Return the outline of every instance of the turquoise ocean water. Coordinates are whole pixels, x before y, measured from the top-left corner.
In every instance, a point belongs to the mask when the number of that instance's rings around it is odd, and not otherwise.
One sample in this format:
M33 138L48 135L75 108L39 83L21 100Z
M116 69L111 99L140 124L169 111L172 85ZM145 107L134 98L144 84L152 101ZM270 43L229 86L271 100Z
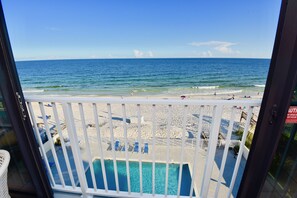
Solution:
M110 95L119 96L125 96L134 95L138 96L155 95L170 95L174 96L183 94L196 95L211 95L215 92L218 94L233 94L249 92L262 92L266 81L270 60L268 59L231 59L215 58L187 59L112 59L56 60L32 61L20 61L16 62L21 84L25 94L44 95L91 95L106 96Z

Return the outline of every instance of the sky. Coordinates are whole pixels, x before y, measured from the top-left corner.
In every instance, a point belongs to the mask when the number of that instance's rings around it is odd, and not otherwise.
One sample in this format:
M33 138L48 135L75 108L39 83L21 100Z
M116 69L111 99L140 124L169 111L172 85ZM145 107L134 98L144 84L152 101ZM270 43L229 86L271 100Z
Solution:
M237 0L129 0L86 0L82 1L66 0L2 0L3 7L15 60L79 59L87 58L204 58L208 57L221 58L271 58L280 8L280 0L251 0L247 1Z

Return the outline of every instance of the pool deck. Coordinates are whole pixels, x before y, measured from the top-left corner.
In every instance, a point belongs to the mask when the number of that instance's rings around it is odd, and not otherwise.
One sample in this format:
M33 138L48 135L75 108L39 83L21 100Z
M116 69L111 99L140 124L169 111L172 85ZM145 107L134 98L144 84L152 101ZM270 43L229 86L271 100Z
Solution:
M141 157L141 161L152 162L154 152L155 156L155 162L161 162L166 163L167 159L166 158L169 147L169 163L174 163L178 164L181 160L181 147L171 146L165 146L155 145L155 152L153 150L151 145L149 145L149 152L147 153L127 151L128 161L136 161L138 162ZM229 190L228 186L230 185L234 167L237 159L234 157L232 149L228 154L219 192L219 197L226 197ZM219 171L224 150L224 146L217 148L211 178L208 195L210 197L214 197L218 178L220 173ZM207 150L199 149L197 156L195 180L194 188L197 195L200 192L206 158ZM193 168L195 149L190 147L184 147L183 164L189 164L191 176L193 172ZM66 185L71 185L61 147L56 147L58 157ZM236 198L236 196L244 169L246 161L243 157L238 171L238 175L231 196ZM93 159L100 158L100 148L96 142L90 142L89 147L91 151ZM113 154L108 143L102 143L102 151L105 159L113 159ZM71 150L71 147L67 147L67 150L75 182L78 183L78 179ZM86 145L82 145L81 149L82 159L86 171L90 165L88 165L87 150ZM125 151L116 151L115 154L117 160L126 160L126 155ZM55 164L51 168L56 183L60 183ZM48 153L49 161L52 162L54 161L50 151ZM140 150L143 145L140 145Z

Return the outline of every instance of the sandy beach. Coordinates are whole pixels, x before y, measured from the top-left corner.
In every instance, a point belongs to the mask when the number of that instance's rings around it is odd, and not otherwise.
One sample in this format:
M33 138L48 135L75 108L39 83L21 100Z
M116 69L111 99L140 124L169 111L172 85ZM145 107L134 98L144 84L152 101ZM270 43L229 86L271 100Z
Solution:
M125 106L127 134L128 139L133 142L139 138L147 141L153 137L153 120L156 120L155 131L155 138L164 139L167 137L167 130L169 109L167 105L156 105L154 113L152 110L152 105L140 105L140 119L141 123L140 128L140 136L138 136L138 109L136 104L126 104ZM110 139L112 131L115 139L122 139L125 137L124 130L124 114L122 105L118 104L113 104L110 106L111 114L109 115L107 104L101 104L97 104L97 111L99 123L100 134L103 139ZM182 105L176 105L171 108L172 113L172 117L170 125L170 139L178 139L182 138L184 118L186 121L186 137L191 138L195 138L198 131L198 123L200 107L194 106L188 106L185 110ZM84 115L87 133L90 139L96 140L96 131L93 108L93 104L83 104ZM205 96L188 96L183 100L197 100L195 99L206 100L212 99L219 100L226 100L234 97L235 100L259 100L262 96L256 94L248 97L247 99L244 95L227 95ZM78 138L84 143L82 121L79 110L78 104L72 104L72 109ZM203 107L203 125L202 129L206 134L210 131L213 109L210 105ZM51 129L56 130L56 122L54 117L53 108L44 103L44 107L46 115L51 117L47 120ZM68 138L68 133L64 116L62 105L58 103L56 105L60 122L64 127L63 134L64 138ZM223 135L226 134L226 122L228 122L230 118L231 109L226 107L223 112L222 116L221 131ZM124 98L136 98L148 100L153 99L177 99L181 100L180 96L175 97L165 96L152 96L140 97L132 96L130 97L124 97ZM37 122L42 124L41 112L38 103L32 103L32 104ZM245 107L238 107L235 112L235 123L239 123L240 116ZM260 108L255 107L253 111L255 120L256 119ZM109 97L110 98L123 98L123 97Z

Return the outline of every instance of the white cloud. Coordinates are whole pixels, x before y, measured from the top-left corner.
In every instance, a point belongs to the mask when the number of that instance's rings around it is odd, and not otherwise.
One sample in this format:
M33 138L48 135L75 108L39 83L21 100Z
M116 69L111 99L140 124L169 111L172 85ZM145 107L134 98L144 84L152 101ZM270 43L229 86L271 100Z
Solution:
M148 54L149 57L154 57L154 55L152 51L149 51Z
M136 49L134 51L133 49L134 57L137 58L149 58L147 57L151 58L155 56L154 55L152 51L144 52L140 50Z
M133 51L134 53L135 58L142 58L144 55L145 54L141 51L136 49Z
M210 47L219 52L225 54L238 54L241 52L233 50L231 47L237 45L237 43L228 42L222 41L208 41L206 42L193 42L188 45L190 45L198 47L202 46L206 46Z
M208 50L209 51L202 52L201 57L213 57L213 56L212 52Z

